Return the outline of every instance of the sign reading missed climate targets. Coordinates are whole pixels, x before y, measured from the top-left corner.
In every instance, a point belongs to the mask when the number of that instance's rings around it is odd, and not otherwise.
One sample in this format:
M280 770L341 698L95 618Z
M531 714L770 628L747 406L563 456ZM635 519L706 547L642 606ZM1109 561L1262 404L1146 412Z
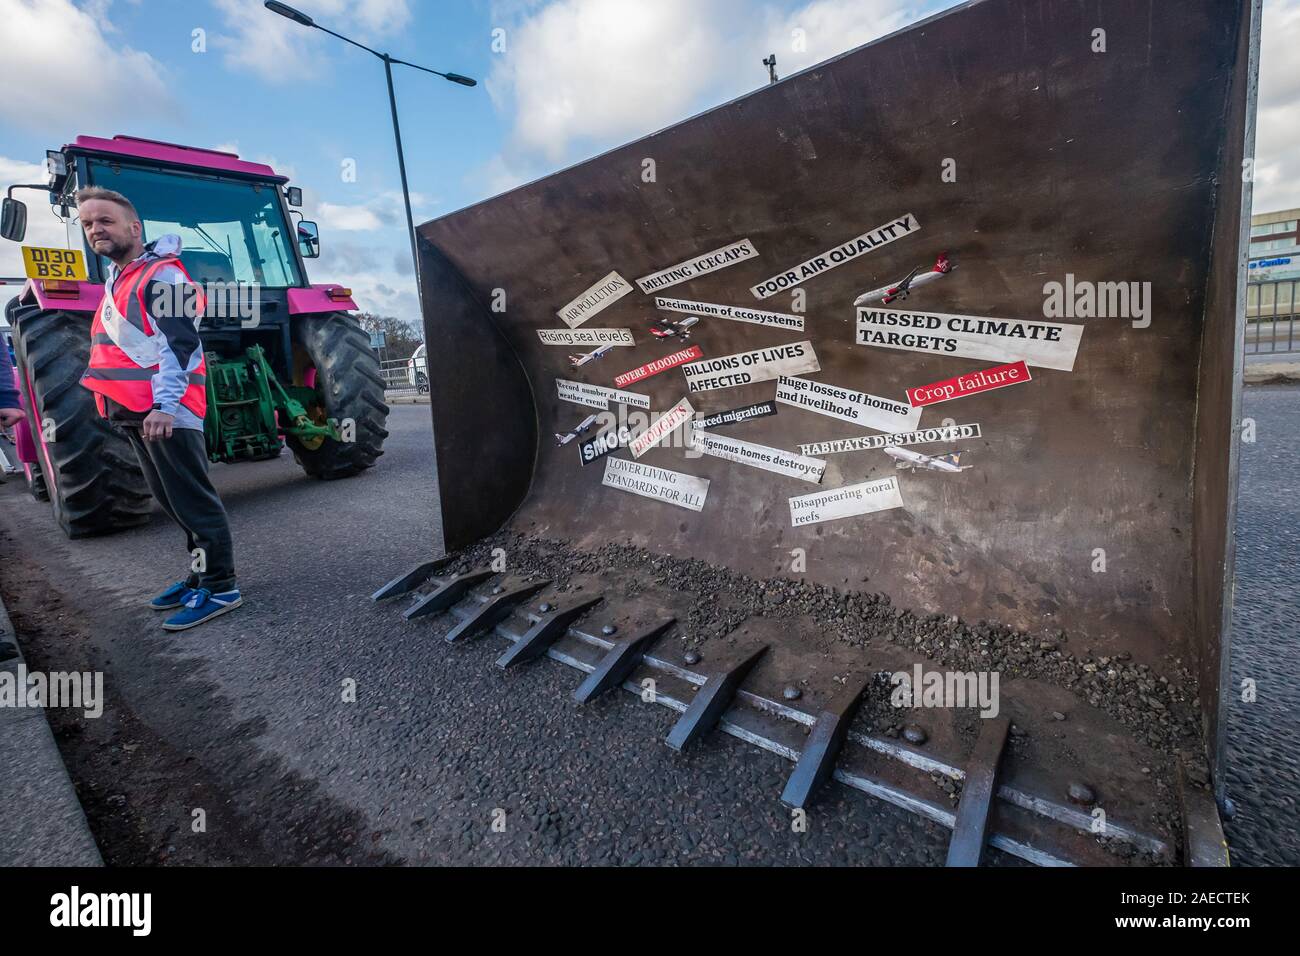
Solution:
M896 476L790 498L791 524L795 527L902 507L903 503Z
M900 401L892 400L849 389L805 379L782 377L778 383L775 399L780 402L881 431L896 432L915 429L919 422L922 410Z
M827 464L825 461L788 452L783 450L697 430L692 432L692 446L704 454L751 466L814 483L820 483Z
M872 435L800 445L800 452L805 455L824 455L941 442L983 437L980 424L965 425L943 426L917 431Z
M931 313L859 308L857 312L857 344L894 349L938 353L976 359L1009 362L1023 359L1028 365L1068 371L1073 370L1084 326L1080 325Z
M746 308L737 306L707 303L664 297L655 297L655 307L661 310L686 313L801 331L805 328L803 316Z
M643 293L653 292L758 256L757 252L747 238L693 258L636 280Z
M751 288L751 292L756 298L763 299L800 284L835 267L920 230L919 222L910 214L906 214L808 260Z
M702 511L710 484L709 480L620 458L608 458L602 481L603 485L646 497L660 500L697 512Z
M630 329L539 329L538 334L543 345L586 346L612 345L617 346L634 346L635 343Z
M695 412L688 399L684 398L631 440L629 448L634 458L638 458L691 418Z
M565 380L556 379L557 393L560 400L597 408L608 409L610 401L638 408L649 409L650 401L647 395Z
M795 375L819 371L820 366L810 341L803 341L781 346L707 359L681 367L691 392L695 392L732 387L771 380L786 375Z
M614 270L557 311L557 316L571 328L576 328L606 307L632 291L633 287Z

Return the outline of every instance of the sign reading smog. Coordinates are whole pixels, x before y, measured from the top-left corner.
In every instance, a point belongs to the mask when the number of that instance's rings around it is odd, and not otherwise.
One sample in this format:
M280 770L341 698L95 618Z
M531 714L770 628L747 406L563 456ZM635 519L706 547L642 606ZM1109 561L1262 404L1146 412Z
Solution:
M786 404L881 431L894 432L914 430L920 422L921 409L902 401L893 400L841 387L799 378L782 377L778 383L775 399L778 403Z
M697 392L767 381L788 375L798 375L821 370L810 340L787 345L707 359L682 366L690 391Z
M646 497L663 501L692 511L701 512L704 506L710 484L709 480L620 458L608 458L602 481L603 485Z
M708 252L636 280L643 293L651 293L758 256L759 255L748 238Z
M791 522L794 527L904 507L896 475L887 478L789 498Z
M613 271L557 311L557 316L571 328L578 327L600 311L634 290L633 286L620 276L617 271Z
M1067 371L1073 370L1084 326L1080 325L919 312L910 312L860 307L857 311L857 344L901 350L936 353L983 360L1010 362L1023 359L1028 365Z
M920 230L920 223L910 213L882 225L802 263L751 288L751 292L756 298L764 299L798 285L831 269Z

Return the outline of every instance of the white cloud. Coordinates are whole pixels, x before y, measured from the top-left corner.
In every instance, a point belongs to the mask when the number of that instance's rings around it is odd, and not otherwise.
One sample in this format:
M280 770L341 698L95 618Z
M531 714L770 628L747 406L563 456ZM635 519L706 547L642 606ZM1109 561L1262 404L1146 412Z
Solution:
M1300 0L1265 0L1260 71L1260 91L1256 149L1256 171L1253 195L1253 211L1261 213L1300 207L1300 56L1295 55L1300 42Z
M304 191L304 213L307 219L315 219L320 225L322 230L357 231L370 231L400 227L402 233L406 233L406 222L401 193L395 190L387 190L379 193L358 204L341 204L317 199L313 191ZM436 201L421 192L410 193L413 214L418 224L424 211L436 205Z

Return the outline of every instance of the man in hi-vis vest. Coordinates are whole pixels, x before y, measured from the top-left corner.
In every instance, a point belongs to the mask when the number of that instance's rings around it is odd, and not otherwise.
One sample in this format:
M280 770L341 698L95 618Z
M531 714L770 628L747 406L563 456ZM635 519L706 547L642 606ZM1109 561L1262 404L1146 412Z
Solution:
M182 243L177 235L163 235L144 245L142 224L132 203L120 193L98 187L86 187L76 194L80 222L91 250L114 263L92 324L90 360L80 384L93 391L101 415L121 427L134 447L151 492L166 514L185 531L190 572L151 600L150 606L159 610L181 608L162 625L167 630L187 630L243 603L236 583L232 539L225 509L208 476L204 429L206 408L205 363L198 327L205 305L202 291L195 286L179 258Z

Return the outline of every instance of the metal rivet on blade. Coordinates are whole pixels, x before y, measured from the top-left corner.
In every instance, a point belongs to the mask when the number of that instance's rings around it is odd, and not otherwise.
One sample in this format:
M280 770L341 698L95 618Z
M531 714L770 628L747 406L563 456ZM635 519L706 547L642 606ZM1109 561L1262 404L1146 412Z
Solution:
M928 734L920 726L913 724L908 724L903 731L903 736L906 741L914 745L923 745L928 739Z
M542 603L539 607L539 611L543 613L549 612L553 609L553 605L549 603Z
M784 688L782 692L784 699L793 701L794 700L798 700L802 695L802 691L797 687L791 685Z
M1084 805L1090 805L1096 802L1096 795L1094 790L1089 786L1080 782L1071 782L1068 788L1068 796L1071 801L1077 804Z
M689 651L685 653L684 658L685 664L692 665L698 664L701 658L699 654L693 651Z
M603 635L610 636L616 633L618 629L616 625L610 624L605 624L601 630Z

